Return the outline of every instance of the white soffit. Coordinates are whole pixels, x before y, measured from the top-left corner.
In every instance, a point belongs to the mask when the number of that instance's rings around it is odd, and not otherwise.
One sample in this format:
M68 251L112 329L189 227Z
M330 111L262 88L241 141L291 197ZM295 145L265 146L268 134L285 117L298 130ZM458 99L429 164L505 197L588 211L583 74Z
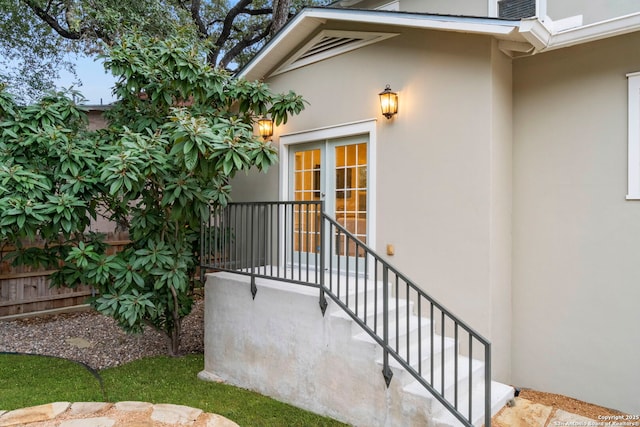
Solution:
M398 35L393 33L359 32L347 31L323 30L274 72L270 75L275 75L336 56Z

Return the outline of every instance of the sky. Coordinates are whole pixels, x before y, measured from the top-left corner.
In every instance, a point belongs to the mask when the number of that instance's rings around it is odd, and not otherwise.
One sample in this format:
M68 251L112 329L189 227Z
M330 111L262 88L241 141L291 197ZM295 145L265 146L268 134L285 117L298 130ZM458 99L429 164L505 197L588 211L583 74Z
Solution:
M107 73L104 69L101 62L85 56L69 57L70 61L75 62L77 77L83 85L78 86L75 77L67 72L60 72L60 78L56 83L58 87L68 88L73 85L75 89L80 91L87 99L85 104L92 105L108 104L116 100L111 93L111 89L115 81L112 75Z

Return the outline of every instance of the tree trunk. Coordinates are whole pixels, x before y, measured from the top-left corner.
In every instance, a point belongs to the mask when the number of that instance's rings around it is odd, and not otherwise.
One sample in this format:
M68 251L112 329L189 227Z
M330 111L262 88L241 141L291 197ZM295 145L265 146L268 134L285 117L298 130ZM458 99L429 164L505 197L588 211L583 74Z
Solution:
M174 317L174 327L169 333L169 352L171 356L175 357L180 355L181 326L181 321L182 319Z
M176 291L174 287L170 285L170 288L174 304L173 305L173 309L171 310L171 314L173 321L173 328L167 332L170 343L169 347L169 351L171 356L179 356L180 352L181 323L182 319L180 316L179 311L180 307Z
M291 1L292 0L273 0L273 12L272 23L270 29L270 35L272 36L282 28L286 24L288 17Z

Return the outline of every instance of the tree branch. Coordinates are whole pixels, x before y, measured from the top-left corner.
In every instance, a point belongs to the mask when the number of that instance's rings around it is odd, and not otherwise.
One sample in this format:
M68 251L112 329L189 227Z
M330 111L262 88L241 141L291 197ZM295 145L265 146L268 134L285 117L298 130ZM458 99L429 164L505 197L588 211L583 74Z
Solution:
M223 27L217 39L214 44L214 47L211 51L208 59L211 65L215 66L217 62L217 59L223 46L230 36L234 20L253 0L239 0L234 7L231 8L224 19Z
M269 8L253 9L246 9L246 8L241 11L242 14L252 15L251 16L267 15L272 13L273 9Z
M253 37L251 37L251 34L255 34L260 28L260 26L255 26L237 43L233 47L227 51L220 62L220 67L226 69L229 63L239 54L245 49L265 39L269 35L271 26L270 25L265 28L259 33Z
M63 14L68 28L64 28L55 16L51 14L51 8L54 2L50 1L47 3L46 10L39 6L36 0L22 0L37 16L63 38L74 40L79 40L85 36L90 35L109 43L111 39L103 30L86 26L82 27L77 31L72 30L69 20L69 10L67 9ZM63 7L63 2L58 2L55 4L54 13L58 10L62 13Z
M68 29L63 28L57 20L43 9L33 0L23 0L28 7L41 19L55 31L61 36L68 39L77 40L81 38L82 34L78 32L72 31ZM47 10L50 6L50 2L47 6Z
M270 26L269 33L272 37L276 33L286 24L288 17L291 0L273 0L273 13L272 22Z
M191 16L202 38L207 38L208 34L207 28L200 15L201 0L192 0L190 10Z

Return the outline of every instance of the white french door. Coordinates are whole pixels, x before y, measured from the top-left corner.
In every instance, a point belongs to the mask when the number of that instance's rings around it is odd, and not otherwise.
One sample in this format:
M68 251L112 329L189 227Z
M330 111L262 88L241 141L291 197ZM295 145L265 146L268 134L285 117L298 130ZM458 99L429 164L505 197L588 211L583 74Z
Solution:
M367 243L368 230L369 176L369 154L368 139L366 135L362 135L293 145L289 151L289 199L293 201L315 201L324 200L326 212L363 243ZM317 257L307 255L311 253L316 254L319 250L319 224L305 215L298 215L299 232L306 237L298 239L293 235L296 255L293 262L309 263ZM327 237L326 246L331 242L328 255L332 257L330 265L350 266L350 271L355 271L355 264L361 262L362 253L357 253L355 241L348 241L342 233L336 233L331 238Z

